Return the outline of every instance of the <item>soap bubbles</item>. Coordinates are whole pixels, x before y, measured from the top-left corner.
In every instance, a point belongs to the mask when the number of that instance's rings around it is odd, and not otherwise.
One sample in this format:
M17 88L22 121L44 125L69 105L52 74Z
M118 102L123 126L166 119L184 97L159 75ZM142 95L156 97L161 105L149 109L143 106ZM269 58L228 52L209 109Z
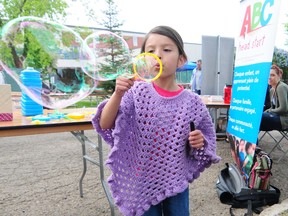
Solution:
M134 77L132 69L132 62L131 55L128 44L123 38L116 34L112 32L108 31L100 31L92 34L88 36L85 40L85 42L90 49L93 53L95 57L95 62L91 65L87 65L86 71L89 75L97 80L102 81L113 80L117 78L117 77L121 75L123 76Z
M162 63L160 59L155 55L151 53L142 53L137 56L133 59L127 43L123 38L116 34L108 31L99 31L88 36L85 41L88 46L92 51L95 57L95 61L93 65L89 65L85 70L89 75L100 81L114 80L119 76L123 76L129 78L135 77L145 81L151 81L157 79L161 75L162 71Z
M40 18L32 17L20 17L9 22L4 26L1 33L0 50L0 63L6 72L15 80L22 90L32 99L45 107L53 109L63 108L73 104L83 99L93 92L96 87L97 82L94 78L93 71L89 71L89 75L85 70L95 63L94 55L91 50L78 34L71 29L63 25L45 20ZM21 72L28 69L34 71L38 71L42 82L42 86L25 84L21 78Z
M91 34L84 40L74 31L70 28L63 25L36 17L22 17L11 20L3 28L0 37L0 64L4 69L17 83L23 92L36 102L45 107L52 109L64 108L84 99L96 89L98 82L103 82L115 79L120 76L124 76L128 78L138 78L145 81L152 81L160 77L162 70L162 62L157 56L151 53L143 53L133 58L127 43L123 38L115 33L108 31L99 31ZM37 85L29 82L24 82L33 74L39 76L41 81Z

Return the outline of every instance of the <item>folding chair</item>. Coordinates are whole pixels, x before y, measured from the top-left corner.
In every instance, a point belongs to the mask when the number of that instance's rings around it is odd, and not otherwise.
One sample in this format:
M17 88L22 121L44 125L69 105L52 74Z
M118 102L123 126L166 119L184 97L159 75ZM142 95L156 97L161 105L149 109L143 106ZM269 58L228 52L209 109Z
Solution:
M275 142L275 144L272 149L268 154L270 154L277 148L284 153L283 154L278 160L277 163L279 163L281 159L287 155L288 153L288 148L285 150L281 144L282 140L286 140L288 143L288 130L281 131L275 130L275 132L279 132L281 137L281 138L277 140L275 137L277 137L271 133L273 131L264 131L263 135L259 138L259 141L263 140L262 139L266 134L270 136Z

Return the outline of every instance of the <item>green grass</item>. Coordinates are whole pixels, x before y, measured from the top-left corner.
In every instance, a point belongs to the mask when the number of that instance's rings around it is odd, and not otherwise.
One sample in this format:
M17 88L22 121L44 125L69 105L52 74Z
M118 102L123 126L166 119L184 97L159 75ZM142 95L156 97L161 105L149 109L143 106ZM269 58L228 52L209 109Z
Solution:
M85 99L74 104L68 107L69 108L84 108L82 107L88 108L92 108L97 107L99 103L103 101L105 99L99 100L97 100L93 97L92 97L90 102L90 98L89 97L85 98Z
M96 103L96 101L90 101L92 102L85 100L81 101L80 101L75 104L74 103L75 108L80 108L87 107L85 108L95 107L99 104Z
M84 100L80 101L66 108L85 108L83 107L88 108L93 108L97 106L98 104L97 105L96 101L91 101L91 102L88 100Z

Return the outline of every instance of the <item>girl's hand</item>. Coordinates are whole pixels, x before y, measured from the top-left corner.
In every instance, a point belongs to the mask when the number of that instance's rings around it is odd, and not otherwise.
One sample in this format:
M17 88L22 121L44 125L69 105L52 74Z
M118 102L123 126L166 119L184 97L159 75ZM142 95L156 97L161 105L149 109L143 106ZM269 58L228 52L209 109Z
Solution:
M196 129L196 130L190 132L189 135L188 139L190 144L192 148L202 148L204 145L204 137L201 131Z
M119 77L116 79L115 94L116 94L121 97L123 96L125 92L129 90L133 85L134 83L134 79L131 79L123 77Z
M99 124L102 129L110 129L114 127L115 120L117 115L122 98L126 91L127 91L133 86L134 82L134 80L123 77L118 77L116 80L116 84L114 93L112 95L104 107L102 111Z

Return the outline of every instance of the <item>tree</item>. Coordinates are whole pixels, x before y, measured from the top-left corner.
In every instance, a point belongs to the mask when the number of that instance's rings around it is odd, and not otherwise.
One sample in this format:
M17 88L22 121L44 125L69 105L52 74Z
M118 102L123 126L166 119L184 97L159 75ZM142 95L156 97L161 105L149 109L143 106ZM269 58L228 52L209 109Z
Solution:
M286 50L275 47L274 50L272 63L278 65L283 71L283 80L286 81L287 81L288 77L288 52Z
M40 0L42 1L36 0L0 0L0 29L7 21L23 16L29 16L44 17L48 18L52 20L56 20L60 18L61 17L65 17L66 15L65 10L68 6L65 0Z
M288 51L275 47L273 55L273 61L272 59L273 64L277 64L283 71L283 80L286 81L288 80ZM288 23L285 24L286 33L288 33ZM287 40L285 45L287 45L288 47L288 42Z
M105 16L100 20L102 21L98 21L98 24L111 32L112 32L122 37L121 33L119 29L123 25L123 21L119 21L118 16L119 12L118 7L115 3L114 0L106 0L107 8L107 9L102 11ZM107 62L111 62L108 64L104 64L100 65L102 66L101 70L104 72L112 71L113 72L117 71L118 69L121 65L123 61L123 55L125 54L125 50L121 49L119 49L119 45L117 41L113 39L107 40L107 37L102 39L109 43L109 47L113 47L109 51L107 50L104 54ZM115 80L111 81L108 81L102 82L100 86L104 88L105 90L109 90L114 91L115 89Z
M53 0L55 1L45 0L40 1L38 0L0 0L0 29L9 21L16 18L24 16L28 16L43 17L48 18L51 20L55 20L66 15L65 10L68 6L65 0ZM35 41L31 36L27 35L24 40L24 47L23 56L27 61L34 62L32 66L43 68L51 66L53 62L51 58L50 60L43 50L41 50ZM17 50L15 46L11 43L7 46L3 43L0 44L1 52L0 54L2 59L6 59L8 63L12 66L19 68L23 68L23 63L17 55Z
M118 17L119 11L118 7L115 3L114 0L106 0L107 8L106 10L102 10L102 11L105 16L105 17L101 19L102 20L97 23L110 31L115 32L118 30L118 34L119 32L119 27L123 26L123 21L119 21Z

